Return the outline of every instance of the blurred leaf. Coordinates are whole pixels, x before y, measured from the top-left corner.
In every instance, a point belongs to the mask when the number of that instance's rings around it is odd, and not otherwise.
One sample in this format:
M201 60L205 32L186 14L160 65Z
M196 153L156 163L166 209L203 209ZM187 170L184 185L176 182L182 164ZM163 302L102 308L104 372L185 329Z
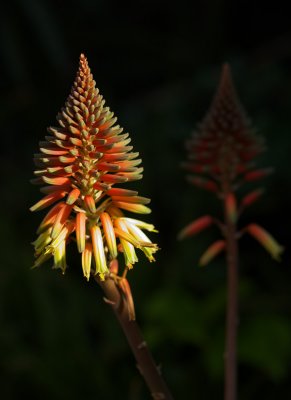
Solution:
M266 372L272 378L278 381L284 378L287 373L287 367L290 362L291 350L291 323L287 318L279 315L270 314L268 315L260 315L244 320L240 327L239 354L240 360Z
M203 340L205 326L203 312L201 308L201 302L199 302L193 297L177 288L162 289L150 298L144 311L148 324L147 331L147 335L153 345L158 345L161 340L166 336L176 342L189 343L199 345Z

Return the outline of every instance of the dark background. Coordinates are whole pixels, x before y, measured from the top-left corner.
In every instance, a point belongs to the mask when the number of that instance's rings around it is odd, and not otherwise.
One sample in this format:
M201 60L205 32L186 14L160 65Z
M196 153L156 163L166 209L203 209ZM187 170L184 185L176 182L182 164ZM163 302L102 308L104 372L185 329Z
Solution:
M258 161L259 166L274 166L276 172L262 183L266 189L265 196L242 217L241 225L254 221L263 225L287 248L290 238L289 206L291 198L290 187L291 35L290 14L280 6L267 7L265 3L223 0L194 2L142 1L83 0L79 1L11 0L1 4L0 28L1 72L0 122L1 130L0 162L1 190L0 239L1 247L0 290L0 398L17 399L25 397L32 399L148 399L149 395L140 377L124 338L109 308L102 302L102 294L96 284L84 281L76 252L72 251L69 261L70 268L64 277L46 265L32 271L33 256L32 241L43 213L30 214L28 208L41 197L37 188L29 184L33 169L32 156L46 133L46 127L55 124L55 116L64 103L76 73L80 52L86 53L98 87L122 125L130 132L135 151L140 152L145 170L143 181L132 184L141 194L152 198L152 215L146 218L157 226L160 233L155 237L161 248L154 265L143 259L130 274L138 318L150 347L177 399L218 399L223 397L223 349L225 294L225 261L221 256L204 269L198 269L197 262L204 249L219 235L215 228L184 242L176 242L177 232L187 223L205 213L220 214L219 204L213 196L188 185L180 165L186 156L183 144L207 110L219 78L221 64L227 60L231 65L238 92L258 132L266 138L268 150ZM246 237L241 240L239 358L239 400L290 398L291 336L290 304L291 290L290 253L287 249L279 265L254 241ZM257 186L249 184L246 190Z

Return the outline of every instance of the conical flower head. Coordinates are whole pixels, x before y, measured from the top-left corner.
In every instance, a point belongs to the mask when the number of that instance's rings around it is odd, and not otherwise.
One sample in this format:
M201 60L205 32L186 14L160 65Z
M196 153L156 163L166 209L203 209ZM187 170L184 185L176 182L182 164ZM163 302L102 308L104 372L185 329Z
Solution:
M188 177L190 182L198 186L216 193L223 202L225 219L224 223L209 215L198 218L188 225L179 233L178 238L181 239L196 234L214 224L220 228L225 239L227 239L227 229L230 224L235 229L242 211L260 198L263 192L262 187L247 193L240 201L235 191L240 187L242 183L260 180L272 171L270 168L262 169L254 169L255 159L264 149L262 138L255 134L239 100L233 84L229 66L226 63L223 67L219 85L209 110L206 116L187 144L189 160L185 165L186 169L195 174ZM280 260L280 256L284 248L264 229L255 224L251 224L236 234L239 239L246 231L263 245L276 260ZM226 248L226 240L218 240L211 245L202 256L199 263L205 265Z
M219 85L208 113L187 145L189 153L189 161L186 165L187 169L195 174L204 175L204 177L196 176L190 176L189 181L210 190L219 192L223 190L224 185L235 187L235 184L240 177L246 175L253 167L252 161L263 149L263 144L261 138L254 134L249 121L240 103L233 84L229 66L226 63L223 67Z
M35 267L54 256L54 267L66 270L65 252L67 243L75 232L78 250L81 254L84 275L89 279L93 259L95 264L95 271L103 279L108 270L108 262L117 257L119 251L124 253L126 265L129 269L138 260L134 248L140 248L152 262L157 246L148 239L143 230L154 231L154 226L138 220L125 217L123 210L147 215L151 211L146 205L150 200L140 196L136 191L120 188L114 185L141 179L142 175L141 161L138 157L138 153L132 152L129 135L116 123L116 119L97 89L85 56L81 54L78 72L65 106L57 116L58 126L48 128L49 135L40 144L40 153L35 155L35 164L39 168L35 173L36 177L32 182L44 186L39 190L46 195L31 208L32 212L55 204L42 221L38 230L39 238L34 242L36 258Z

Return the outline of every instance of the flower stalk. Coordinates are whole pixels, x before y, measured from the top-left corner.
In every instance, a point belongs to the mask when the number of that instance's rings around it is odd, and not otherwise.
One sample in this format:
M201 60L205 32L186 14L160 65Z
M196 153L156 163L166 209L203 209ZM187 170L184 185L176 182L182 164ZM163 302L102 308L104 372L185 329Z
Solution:
M227 298L226 321L225 348L224 360L225 382L224 400L237 400L237 336L238 314L238 270L239 266L238 249L238 241L246 232L262 245L271 255L275 260L279 261L283 248L265 229L255 224L250 224L238 231L239 218L245 209L260 199L263 192L262 188L253 190L241 198L237 193L243 185L261 180L272 172L271 168L255 169L255 158L265 149L262 138L255 134L238 98L232 80L229 66L225 64L223 68L218 88L209 111L197 130L187 144L189 155L188 162L183 165L192 174L186 177L189 182L198 187L214 193L221 202L224 216L222 222L210 215L198 218L181 230L178 239L182 239L194 235L215 224L220 228L223 238L212 243L199 259L199 266L205 266L224 250L226 254L227 274Z
M156 365L149 349L136 320L129 317L128 308L128 299L122 295L122 291L113 276L108 276L105 280L101 280L97 275L94 278L100 286L105 295L105 300L111 307L125 335L137 363L137 368L144 379L150 391L151 397L155 400L172 400L173 398L161 374L160 368Z
M157 368L135 320L135 309L130 286L126 277L127 273L138 261L137 251L142 251L150 262L155 261L154 255L158 249L157 245L151 241L144 231L157 232L153 225L131 217L127 217L126 213L148 214L152 211L147 206L151 199L137 195L137 191L116 187L116 185L141 179L143 170L140 166L139 153L132 152L131 140L128 133L122 133L123 129L116 123L117 119L110 110L97 88L85 56L81 54L77 75L65 105L57 116L58 126L48 128L49 135L39 143L40 153L35 154L34 160L37 167L32 183L42 185L40 190L45 196L29 209L36 211L52 206L42 221L37 231L38 237L33 243L36 257L34 267L38 267L49 259L53 258L53 268L60 269L64 274L67 268L66 247L71 242L76 242L84 277L88 280L93 276L103 290L107 301L111 306L125 334L153 398L171 400L171 395ZM124 257L124 268L119 277L118 259L119 255Z
M237 337L238 315L238 246L236 236L236 223L232 216L233 214L229 212L227 200L229 195L228 193L225 197L225 215L224 220L225 226L226 248L227 270L227 301L226 320L224 366L224 377L225 381L224 390L225 390L224 397L225 400L235 400L237 395Z

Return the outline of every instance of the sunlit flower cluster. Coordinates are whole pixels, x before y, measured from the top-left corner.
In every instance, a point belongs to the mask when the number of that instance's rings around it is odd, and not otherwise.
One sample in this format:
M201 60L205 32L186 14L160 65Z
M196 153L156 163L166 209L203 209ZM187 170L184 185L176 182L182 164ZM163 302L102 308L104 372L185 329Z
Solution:
M40 144L40 153L35 155L34 160L38 169L32 183L46 185L39 190L46 195L30 209L34 211L53 205L41 223L37 232L39 236L34 242L36 260L34 266L38 266L51 257L54 259L54 268L60 268L63 272L67 269L66 256L66 245L71 240L75 240L81 256L84 276L89 279L91 273L99 274L101 280L109 271L108 266L111 260L116 259L119 253L123 253L126 267L130 269L138 261L136 249L140 249L150 261L154 261L154 254L158 247L154 245L143 231L155 231L154 226L134 218L127 217L123 211L146 214L151 211L147 206L149 199L138 195L136 191L117 187L114 185L141 179L143 170L140 166L141 162L136 152L132 152L128 133L122 133L123 129L116 123L116 119L97 89L85 56L81 54L78 72L65 106L57 116L59 126L48 128L49 135Z

